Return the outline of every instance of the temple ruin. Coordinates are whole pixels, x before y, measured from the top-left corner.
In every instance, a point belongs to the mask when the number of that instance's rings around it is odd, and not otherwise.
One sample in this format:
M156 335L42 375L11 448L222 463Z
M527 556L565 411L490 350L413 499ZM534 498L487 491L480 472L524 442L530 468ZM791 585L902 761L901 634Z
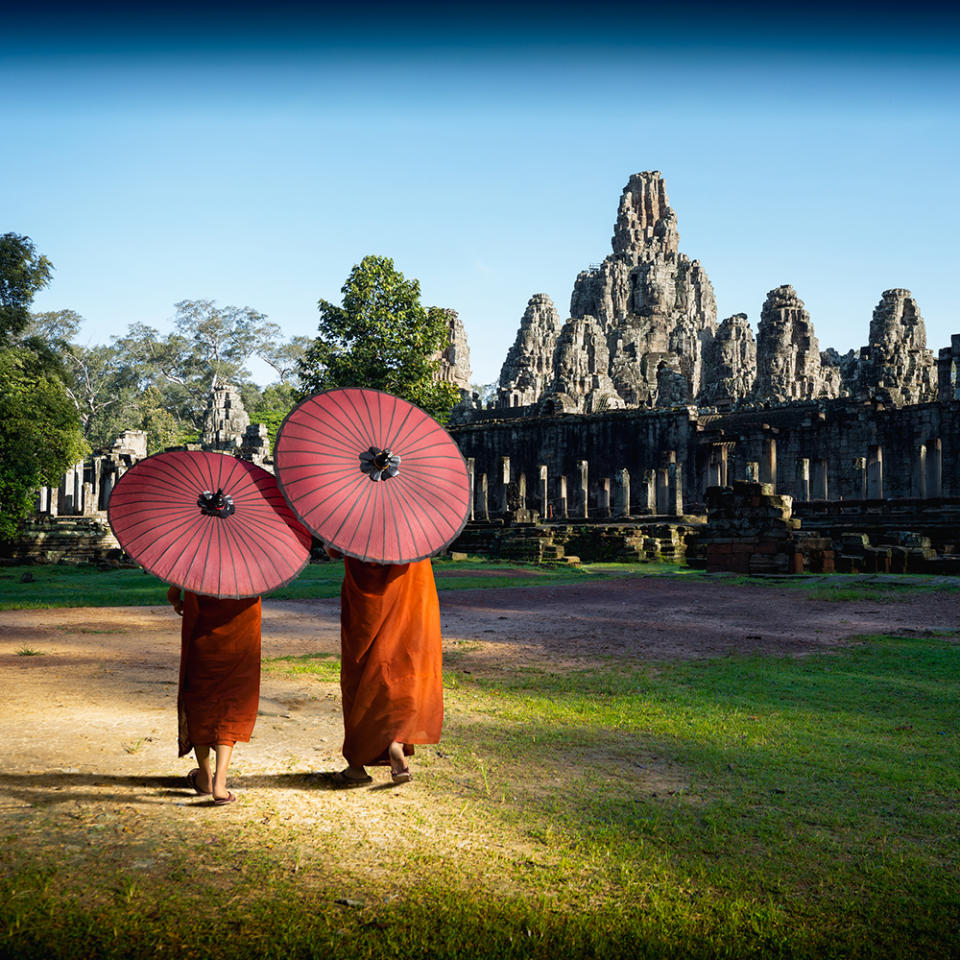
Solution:
M737 502L745 540L770 532L751 528L743 502L709 491L747 489L751 498L770 497L769 510L788 523L790 548L772 552L781 573L802 563L833 569L822 536L829 537L839 558L845 530L857 537L885 538L892 550L911 530L934 553L923 560L960 554L960 335L935 356L927 347L923 318L909 289L884 290L869 322L868 343L856 354L820 348L810 316L794 287L782 283L766 295L755 334L744 312L718 322L713 289L702 265L679 251L678 224L659 171L631 175L621 197L609 257L576 276L568 318L562 321L545 293L531 297L502 369L497 399L485 409L458 409L452 428L474 479L473 519L460 544L473 548L505 540L504 522L533 511L545 529L536 535L518 531L530 557L546 558L543 549L571 542L563 528L604 526L619 558L635 557L640 540L647 554L677 555L677 528L684 546L708 542L703 523L728 535ZM741 552L758 571L771 562L748 545Z
M709 568L757 573L808 570L935 570L960 574L960 334L934 356L916 300L902 287L883 291L867 325L867 345L846 354L820 346L800 293L785 283L766 294L755 332L745 312L718 321L713 288L702 264L679 251L678 221L659 171L633 174L620 199L609 255L576 276L566 319L543 292L531 296L503 364L495 398L484 408L470 390L469 349L457 312L446 311L450 340L441 355L440 378L460 386L463 397L449 423L472 477L471 520L455 547L507 558L559 563L576 558L630 560L685 557ZM147 451L145 435L129 430L112 447L70 470L57 488L40 490L28 554L39 558L88 557L109 546L105 506L115 480ZM236 389L219 383L212 392L199 447L237 455L271 468L266 426L250 423Z
M111 448L97 451L68 470L58 486L41 488L37 493L35 514L23 523L19 540L4 546L7 559L43 562L72 561L100 561L119 555L119 546L107 522L107 507L111 490L125 471L147 456L147 434L139 430L127 430L122 433ZM251 422L236 387L218 382L212 388L204 416L200 442L173 449L201 449L238 456L272 471L267 425Z

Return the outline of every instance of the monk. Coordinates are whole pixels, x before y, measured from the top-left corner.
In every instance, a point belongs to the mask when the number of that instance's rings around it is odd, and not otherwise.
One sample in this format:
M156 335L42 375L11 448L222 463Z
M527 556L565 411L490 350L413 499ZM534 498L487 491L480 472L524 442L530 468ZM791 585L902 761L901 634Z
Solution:
M408 564L380 565L345 557L345 574L341 592L341 688L345 735L342 752L349 766L325 778L334 787L354 787L372 782L365 766L389 765L394 783L405 783L412 779L408 758L414 755L414 745L439 743L443 717L441 632L437 592L429 559ZM329 547L326 553L336 560L344 555Z
M187 775L188 785L199 795L212 795L214 805L220 806L235 802L236 796L226 788L226 778L235 742L250 740L258 712L259 701L261 635L261 598L221 599L184 592L182 598L180 587L170 587L167 598L182 618L180 675L178 697L179 733L179 757L193 749L199 766ZM211 748L216 758L215 772L211 770Z

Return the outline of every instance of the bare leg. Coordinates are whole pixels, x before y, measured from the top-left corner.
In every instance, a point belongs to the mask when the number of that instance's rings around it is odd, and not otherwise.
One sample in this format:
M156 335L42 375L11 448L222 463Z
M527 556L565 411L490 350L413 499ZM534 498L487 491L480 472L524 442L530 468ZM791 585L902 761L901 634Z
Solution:
M212 788L214 799L222 799L227 797L229 792L226 787L226 779L234 744L216 744L215 748L216 754L216 770Z
M196 776L196 781L197 787L204 791L209 792L213 790L213 777L210 762L210 745L194 745L194 750L199 770Z

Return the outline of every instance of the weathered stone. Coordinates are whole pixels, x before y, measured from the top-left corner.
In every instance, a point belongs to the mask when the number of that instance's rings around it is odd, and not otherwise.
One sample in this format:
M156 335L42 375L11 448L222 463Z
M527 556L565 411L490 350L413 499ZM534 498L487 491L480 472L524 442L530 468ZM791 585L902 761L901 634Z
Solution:
M756 397L781 401L816 398L822 396L837 396L836 392L827 395L826 389L838 390L839 386L832 374L827 384L821 374L821 362L818 342L809 315L794 289L788 285L782 285L769 292L762 309L757 338L757 377L754 390Z
M555 378L552 388L540 401L545 412L553 413L570 412L596 412L606 409L621 408L625 406L608 373L609 353L606 338L596 319L590 316L566 321L558 340L554 357Z
M724 319L719 325L705 360L705 372L700 397L701 402L708 405L741 401L752 392L757 374L757 346L746 315L741 313Z
M554 361L555 382L545 393L559 395L549 408L580 412L624 406L651 406L657 403L662 385L667 391L663 404L690 403L700 390L704 349L712 340L716 324L716 306L712 287L699 262L677 252L676 215L669 206L662 177L658 171L632 175L622 195L612 244L614 253L600 264L579 273L571 298L570 318L561 332ZM592 402L588 395L596 390L601 396ZM600 338L606 340L606 352L599 348Z
M469 349L465 329L456 311L451 309L442 309L448 324L448 344L441 353L439 369L437 375L441 381L452 383L458 387L469 397L471 372Z
M509 351L501 369L497 402L500 407L512 407L536 404L546 388L554 379L554 353L563 323L550 297L541 292L532 296L523 315L516 339Z
M870 326L870 344L861 350L858 388L861 394L899 405L918 403L938 399L937 368L931 351L926 348L925 327L916 302L908 290L899 288L884 291L881 301L874 310Z
M244 408L239 392L231 385L217 382L213 387L204 416L201 442L204 449L219 452L235 452L241 446L250 420Z

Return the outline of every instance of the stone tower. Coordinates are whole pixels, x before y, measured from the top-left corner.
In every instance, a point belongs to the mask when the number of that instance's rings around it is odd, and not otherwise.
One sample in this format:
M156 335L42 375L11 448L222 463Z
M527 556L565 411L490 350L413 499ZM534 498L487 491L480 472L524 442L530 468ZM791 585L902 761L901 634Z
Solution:
M724 319L720 324L706 357L704 377L700 397L701 402L708 404L736 403L751 394L757 375L757 346L746 314L740 313Z
M441 353L439 369L437 375L440 380L454 384L466 394L470 392L470 380L471 374L469 349L465 329L456 311L445 308L439 308L446 318L448 324L449 336L448 344Z
M865 395L875 396L897 405L918 403L938 399L936 364L932 352L926 348L925 326L916 303L909 290L898 288L884 291L880 302L873 312L869 336L870 344L860 350L858 391Z
M754 394L759 398L781 401L812 399L826 394L829 385L821 373L821 362L819 346L809 314L792 286L782 285L769 292L762 308L757 337L757 376Z
M559 315L550 297L541 292L531 297L522 318L516 339L509 351L500 373L498 399L498 406L503 407L523 406L537 403L546 388L554 379L554 352L562 325Z
M621 197L612 242L613 253L598 265L578 274L571 297L570 316L560 335L554 365L555 381L545 394L556 395L555 407L583 411L603 407L656 405L660 389L669 383L669 397L661 398L662 403L692 402L700 391L704 353L712 341L716 325L716 305L712 287L700 263L678 252L677 218L669 203L659 170L631 175ZM602 400L590 401L589 393L601 390ZM606 341L606 351L597 348L600 340ZM586 352L575 357L579 343ZM561 342L565 346L562 361L559 353Z

